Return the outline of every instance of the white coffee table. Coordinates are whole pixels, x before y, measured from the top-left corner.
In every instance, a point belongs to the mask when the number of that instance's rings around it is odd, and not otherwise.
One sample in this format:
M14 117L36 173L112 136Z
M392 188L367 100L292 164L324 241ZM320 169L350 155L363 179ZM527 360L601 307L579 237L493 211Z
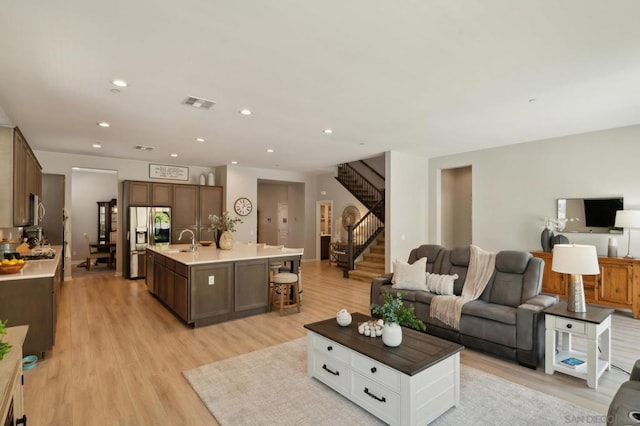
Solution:
M357 324L372 318L355 312L352 324L348 327L340 327L334 318L304 326L308 331L308 376L314 377L390 425L422 425L430 423L450 408L460 404L460 375L459 354L463 346L414 330L403 328L403 342L398 348L385 347L380 338L373 338L357 334Z

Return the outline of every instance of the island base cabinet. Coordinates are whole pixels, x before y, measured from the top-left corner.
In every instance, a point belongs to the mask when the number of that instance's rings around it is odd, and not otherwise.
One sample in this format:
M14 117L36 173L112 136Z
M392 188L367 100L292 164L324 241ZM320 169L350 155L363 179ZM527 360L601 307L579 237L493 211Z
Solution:
M234 318L242 317L267 312L269 294L268 273L269 269L267 260L262 259L253 261L235 262L234 267Z
M231 319L233 306L232 301L233 295L232 291L233 277L233 263L225 263L221 264L213 264L198 266L189 267L190 294L190 313L188 322L192 322L196 326L211 324Z

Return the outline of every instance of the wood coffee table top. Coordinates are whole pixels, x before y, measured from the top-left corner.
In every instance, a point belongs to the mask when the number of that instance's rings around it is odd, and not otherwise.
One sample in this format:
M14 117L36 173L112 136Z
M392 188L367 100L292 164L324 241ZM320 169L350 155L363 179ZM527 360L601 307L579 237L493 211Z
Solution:
M381 337L372 338L358 333L358 324L373 319L373 317L359 313L352 313L352 323L347 327L341 327L334 318L304 325L305 328L386 365L396 370L411 376L452 355L462 350L464 346L417 331L403 326L403 334L401 346L395 347L388 347L383 344Z

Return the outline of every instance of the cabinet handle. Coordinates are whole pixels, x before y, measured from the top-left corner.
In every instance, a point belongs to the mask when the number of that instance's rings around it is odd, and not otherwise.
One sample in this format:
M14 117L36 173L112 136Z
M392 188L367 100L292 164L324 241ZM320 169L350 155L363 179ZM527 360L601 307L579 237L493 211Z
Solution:
M371 373L376 373L377 369L376 367L373 367L370 369Z
M384 397L379 397L369 391L367 387L364 388L364 393L371 397L372 398L377 400L378 401L382 402L386 402L386 398Z
M572 324L568 324L565 326L569 329L573 328L572 327Z
M333 349L333 347L332 346L328 346L327 349L328 351L332 351Z
M326 364L323 364L322 368L331 374L337 376L339 376L339 371L333 371L326 366Z
M27 418L26 415L23 415L21 418L15 419L15 425L24 425L26 426L27 422Z

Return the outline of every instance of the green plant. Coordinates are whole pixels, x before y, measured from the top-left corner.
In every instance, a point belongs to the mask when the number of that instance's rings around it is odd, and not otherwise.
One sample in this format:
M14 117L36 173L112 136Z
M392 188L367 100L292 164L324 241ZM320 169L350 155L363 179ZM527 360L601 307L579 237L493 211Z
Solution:
M7 354L12 347L9 343L5 342L4 342L0 340L0 360L2 360L5 354ZM0 336L6 334L6 330L5 327L7 323L8 319L4 321L0 321Z
M415 317L414 307L407 307L403 304L401 294L398 292L395 298L389 293L385 293L385 303L381 305L373 304L370 307L371 311L376 315L380 315L385 323L397 323L400 325L423 331L427 328L422 321Z
M211 222L211 227L216 230L221 231L226 231L235 232L235 227L237 223L243 223L240 218L230 218L227 212L223 212L221 216L213 214L208 215Z

